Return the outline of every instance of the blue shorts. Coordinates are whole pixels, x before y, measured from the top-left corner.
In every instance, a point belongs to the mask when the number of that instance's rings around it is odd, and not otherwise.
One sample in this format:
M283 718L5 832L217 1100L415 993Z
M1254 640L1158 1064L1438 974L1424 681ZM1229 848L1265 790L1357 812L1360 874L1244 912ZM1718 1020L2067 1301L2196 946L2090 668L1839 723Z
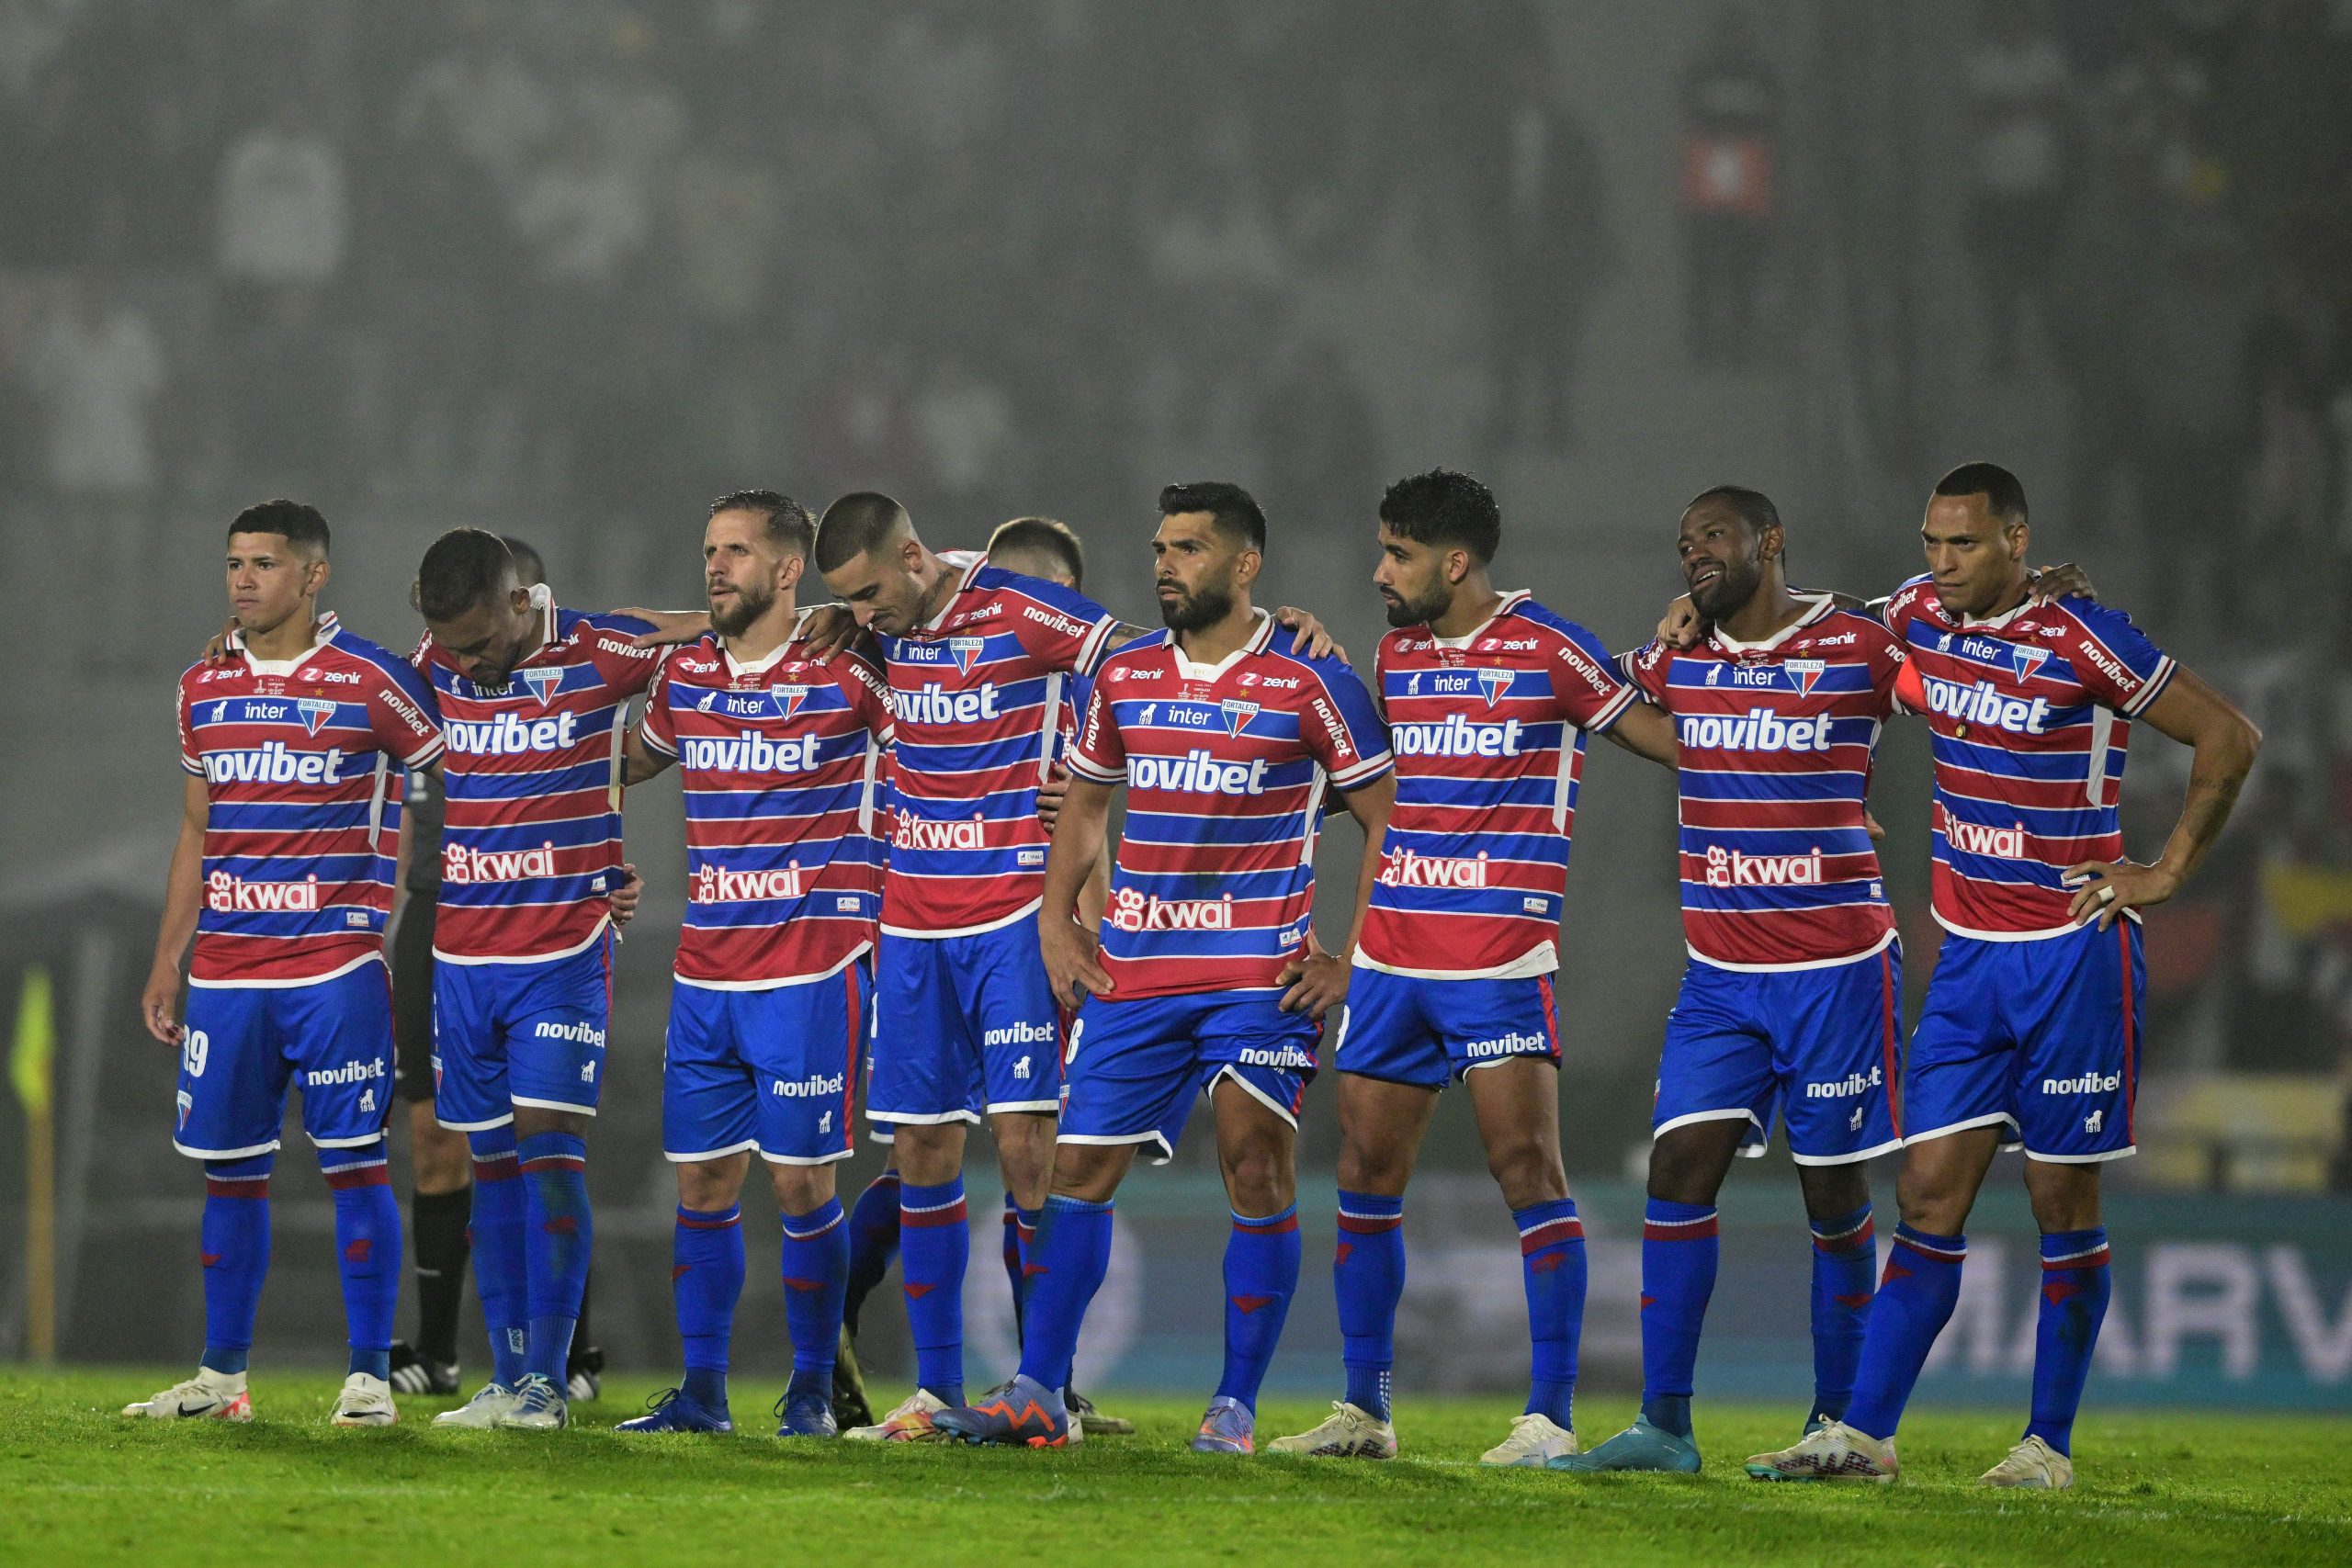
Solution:
M1056 1112L1060 1102L1063 1029L1044 966L1035 923L1025 918L989 931L937 938L881 937L876 968L876 1011L866 1114L873 1122L928 1124L957 1121L978 1122L983 1112Z
M2138 922L2122 918L2107 932L2089 926L2054 937L2019 942L1989 941L1946 933L1912 1042L1906 1095L1917 1142L1977 1126L2006 1123L2003 1148L2023 1147L2030 1157L2059 1163L2094 1163L2133 1154L2133 1111L2145 978Z
M240 1158L278 1149L288 1086L300 1083L303 1131L319 1147L350 1147L368 1145L383 1134L390 1100L392 1052L389 973L380 961L369 960L330 978L288 986L190 985L177 1083L175 1147L193 1158Z
M1870 1158L1900 1146L1900 948L1892 943L1877 953L1828 967L1780 971L1729 970L1691 958L1667 1027L1653 1115L1653 1137L1681 1125L1742 1118L1748 1123L1740 1153L1759 1156L1768 1145L1776 1108L1786 1131L1792 1156L1798 1164L1833 1165Z
M1084 1145L1150 1145L1160 1161L1170 1157L1195 1099L1227 1076L1295 1127L1305 1088L1316 1072L1319 1026L1306 1015L1280 1010L1280 989L1199 994L1117 1001L1091 997L1081 1005L1070 1032L1059 1142Z
M854 1150L853 1114L858 1051L871 985L863 958L823 978L754 989L716 989L674 981L663 1065L663 1145L666 1158L678 1163L715 1159L752 1149L775 1165L818 1165L849 1157Z
M538 962L460 964L436 958L435 971L434 1056L435 1117L442 1126L469 1133L507 1124L516 1105L594 1115L602 1083L610 1007L612 936L609 929L581 953Z
M1558 1063L1561 1055L1552 977L1447 979L1405 976L1359 965L1351 970L1348 996L1333 1048L1332 1066L1342 1072L1438 1090L1472 1069L1526 1055Z

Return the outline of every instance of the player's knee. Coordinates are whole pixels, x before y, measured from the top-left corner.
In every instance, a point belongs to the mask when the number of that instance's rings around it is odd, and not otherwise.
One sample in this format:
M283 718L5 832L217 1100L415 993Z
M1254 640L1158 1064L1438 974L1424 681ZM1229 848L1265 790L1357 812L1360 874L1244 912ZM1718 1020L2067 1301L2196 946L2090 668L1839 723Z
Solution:
M1338 1163L1338 1184L1347 1190L1394 1196L1404 1192L1409 1175L1409 1154L1393 1145L1365 1145L1350 1137L1343 1141Z
M430 1102L424 1102L426 1116L412 1124L411 1160L415 1191L425 1195L441 1194L464 1189L470 1178L470 1155L466 1135L443 1128L430 1119Z
M1289 1162L1272 1140L1251 1140L1221 1158L1228 1195L1236 1213L1256 1216L1273 1213L1289 1205L1295 1198L1295 1178Z
M2078 1166L2030 1159L2026 1160L2026 1183L2031 1208L2040 1232L2047 1234L2089 1229L2101 1224L2097 1164Z
M332 1176L363 1167L385 1167L388 1159L388 1142L383 1136L379 1135L365 1145L317 1147L314 1152L322 1173Z
M1868 1179L1861 1161L1840 1165L1799 1167L1800 1181L1809 1219L1825 1220L1849 1215L1870 1202Z
M721 1161L679 1163L676 1168L681 1207L699 1213L708 1213L729 1208L739 1201L743 1171L739 1156Z
M768 1169L780 1210L786 1216L797 1217L812 1213L836 1195L835 1169L831 1164L811 1166L770 1164Z
M1087 1202L1109 1202L1133 1158L1134 1149L1130 1146L1061 1144L1057 1146L1052 1168L1051 1190L1057 1195Z
M955 1179L961 1171L965 1134L961 1122L917 1125L899 1123L894 1134L895 1162L904 1180L916 1185L936 1185Z
M1538 1136L1515 1137L1488 1146L1487 1167L1509 1207L1516 1210L1534 1203L1557 1201L1568 1196L1564 1168L1558 1149Z

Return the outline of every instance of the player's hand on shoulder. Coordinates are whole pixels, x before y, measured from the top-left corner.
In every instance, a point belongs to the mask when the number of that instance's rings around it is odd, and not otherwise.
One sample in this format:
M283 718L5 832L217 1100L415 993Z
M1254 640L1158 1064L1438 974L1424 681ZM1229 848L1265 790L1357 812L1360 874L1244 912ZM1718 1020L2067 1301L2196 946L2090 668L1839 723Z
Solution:
M182 976L175 965L159 961L154 966L142 991L141 1007L142 1021L150 1033L161 1043L175 1046L181 1043L185 1032L177 1019Z
M1319 1021L1329 1009L1346 1000L1351 967L1344 958L1325 952L1310 939L1309 947L1292 958L1277 976L1277 983L1287 987L1279 1005L1286 1012L1302 1012Z
M708 614L702 611L668 611L630 606L616 609L613 615L635 618L650 624L653 629L632 637L630 647L637 649L650 649L694 642L711 629Z
M830 604L818 606L807 612L799 630L819 662L826 662L858 641L862 631L852 611L844 604Z
M1672 602L1656 629L1657 639L1670 649L1686 649L1695 646L1703 636L1705 625L1690 596L1682 595Z
M1277 624L1295 632L1289 650L1294 654L1303 653L1314 659L1336 658L1342 662L1350 662L1345 649L1336 641L1317 616L1303 608L1283 605L1272 614Z
M1100 938L1071 919L1040 916L1041 951L1053 992L1059 1001L1075 1009L1090 995L1108 995L1114 987L1099 962Z
M2029 599L2035 604L2049 604L2066 596L2079 596L2096 601L2099 597L2085 569L2072 561L2034 570L2030 577Z
M2127 860L2112 863L2095 861L2080 863L2067 868L2063 880L2077 888L2070 908L2070 919L2078 926L2096 919L2099 931L2109 930L2126 909L2151 906L2168 900L2177 891L2180 880L2177 874L2160 865L2143 865Z
M221 628L205 645L199 656L199 661L207 665L216 665L225 662L229 657L231 649L230 638L241 628L238 620L232 616L225 621Z
M645 884L631 863L624 863L621 868L623 881L607 897L612 918L616 928L625 926L633 919L638 908Z

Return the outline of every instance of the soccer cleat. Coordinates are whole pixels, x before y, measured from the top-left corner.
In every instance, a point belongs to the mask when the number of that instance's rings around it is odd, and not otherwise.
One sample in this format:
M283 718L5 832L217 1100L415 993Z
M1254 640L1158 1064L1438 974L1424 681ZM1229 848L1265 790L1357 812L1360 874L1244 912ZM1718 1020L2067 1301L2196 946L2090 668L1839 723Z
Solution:
M1392 1424L1351 1403L1343 1401L1333 1404L1331 1416L1309 1430L1300 1434L1275 1438L1267 1445L1269 1452L1333 1457L1357 1457L1379 1460L1394 1459L1397 1451L1397 1443Z
M513 1404L495 1420L501 1429L544 1431L560 1429L568 1425L568 1404L564 1393L545 1374L526 1374L514 1388Z
M684 1393L684 1388L671 1388L648 1400L648 1414L617 1423L614 1430L624 1433L730 1433L733 1429L731 1420L724 1412L714 1412Z
M431 1424L435 1427L474 1429L490 1429L499 1425L502 1419L514 1406L516 1397L514 1391L493 1381L486 1384L461 1406L436 1414Z
M1829 1421L1789 1449L1751 1456L1744 1465L1748 1476L1766 1481L1812 1481L1857 1480L1886 1484L1898 1479L1899 1468L1893 1440L1874 1438L1838 1421Z
M1807 1417L1801 1436L1809 1437L1823 1429L1837 1419L1816 1410Z
M2070 1458L2051 1448L2038 1436L2029 1436L2014 1447L2003 1461L1979 1477L1979 1484L1996 1487L2027 1489L2064 1489L2072 1486L2074 1477Z
M1582 1473L1629 1472L1698 1473L1702 1463L1694 1438L1676 1436L1638 1416L1633 1425L1591 1450L1564 1454L1545 1461L1548 1469Z
M406 1341L394 1340L390 1352L390 1384L397 1394L442 1397L457 1394L460 1386L460 1370L458 1364L435 1362L424 1358Z
M831 1438L839 1435L839 1428L832 1412L829 1393L811 1392L796 1394L788 1393L775 1403L772 1412L780 1421L776 1435L780 1438Z
M1018 1375L982 1397L981 1403L938 1413L932 1420L937 1433L973 1444L996 1444L1038 1448L1064 1448L1072 1440L1072 1424L1058 1394L1031 1379Z
M832 1382L832 1412L837 1427L843 1431L875 1424L874 1415L865 1388L861 1368L849 1330L845 1324L837 1337L837 1352Z
M1076 1429L1081 1420L1086 1431L1093 1436L1132 1436L1135 1431L1134 1422L1127 1419L1105 1415L1100 1412L1090 1398L1072 1389L1064 1389L1064 1404L1073 1421L1073 1441L1077 1441Z
M1254 1452L1254 1412L1233 1396L1218 1396L1211 1400L1190 1447L1196 1452L1247 1455Z
M1513 1418L1510 1434L1502 1442L1482 1454L1480 1462L1486 1466L1510 1468L1545 1468L1554 1460L1579 1452L1575 1433L1561 1427L1541 1412L1529 1412Z
M567 1362L566 1393L569 1402L593 1402L601 1395L601 1375L605 1364L605 1355L599 1347L574 1348Z
M363 1371L348 1375L340 1392L330 1421L336 1427L386 1427L397 1423L397 1412L390 1382Z
M878 1424L849 1428L841 1435L854 1440L897 1442L945 1441L946 1434L933 1430L933 1417L950 1407L927 1390L920 1389L895 1408Z
M201 1367L197 1376L159 1392L148 1400L126 1405L121 1412L122 1416L157 1419L209 1419L249 1423L253 1418L253 1407L244 1374L220 1374Z

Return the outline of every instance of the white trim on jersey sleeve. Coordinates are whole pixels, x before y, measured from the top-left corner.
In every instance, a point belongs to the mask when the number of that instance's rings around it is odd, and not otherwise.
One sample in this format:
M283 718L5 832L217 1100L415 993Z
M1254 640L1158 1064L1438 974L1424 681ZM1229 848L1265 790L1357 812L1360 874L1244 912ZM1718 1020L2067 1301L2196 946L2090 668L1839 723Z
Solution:
M1394 763L1392 753L1385 748L1379 752L1363 757L1353 766L1329 774L1332 784L1343 792L1349 792L1374 781L1383 774L1393 771Z
M2128 718L2135 718L2141 716L2168 684L2177 668L2177 661L2169 655L2162 657L2155 670L2135 695L2119 710Z
M1076 748L1072 748L1064 759L1073 773L1092 782L1108 785L1124 783L1127 776L1127 769L1123 765L1114 771L1105 770L1087 759Z
M1636 683L1621 676L1622 688L1618 696L1614 698L1589 723L1579 727L1589 734L1602 735L1607 733L1634 703L1645 700L1645 694Z
M1110 653L1109 642L1121 625L1116 616L1106 614L1082 642L1073 662L1073 672L1090 679L1094 677Z

